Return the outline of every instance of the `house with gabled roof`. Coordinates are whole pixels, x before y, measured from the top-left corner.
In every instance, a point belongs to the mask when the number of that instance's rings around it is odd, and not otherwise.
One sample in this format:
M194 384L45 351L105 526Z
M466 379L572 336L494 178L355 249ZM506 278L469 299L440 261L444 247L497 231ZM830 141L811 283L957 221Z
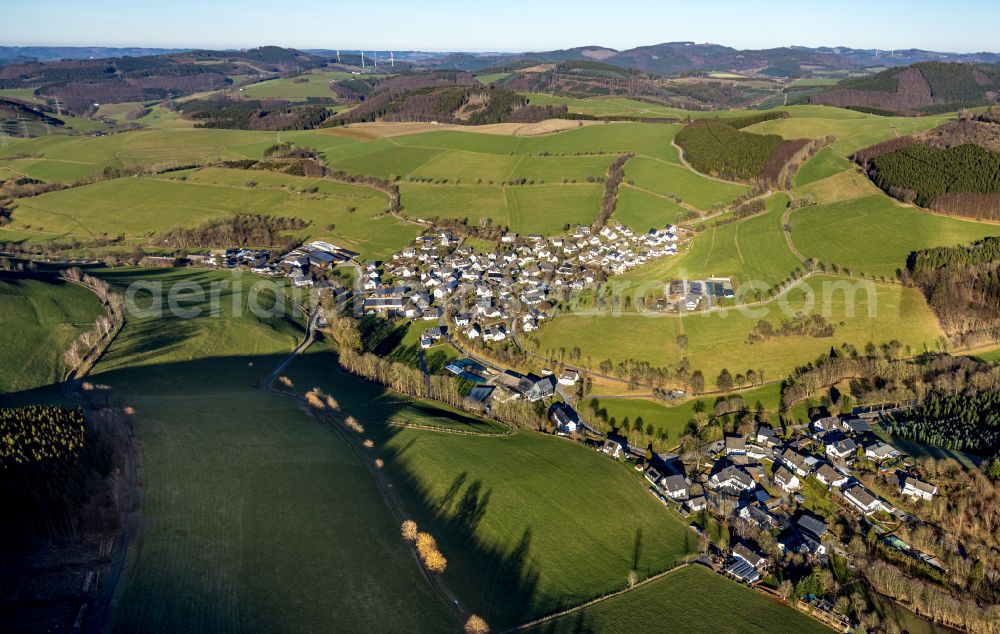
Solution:
M848 482L848 476L836 470L833 466L825 462L820 465L815 474L818 481L831 489L838 488L842 486Z
M937 487L910 475L906 475L903 480L901 491L902 494L918 499L930 501L937 492Z
M854 483L845 488L842 492L845 498L860 511L865 515L870 515L881 509L882 505L878 498L869 490L859 483Z

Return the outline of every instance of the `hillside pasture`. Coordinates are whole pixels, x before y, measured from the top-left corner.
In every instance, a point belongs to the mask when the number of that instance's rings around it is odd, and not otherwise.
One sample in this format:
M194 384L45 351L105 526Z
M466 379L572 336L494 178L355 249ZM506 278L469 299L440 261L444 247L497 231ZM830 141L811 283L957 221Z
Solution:
M357 250L367 257L385 258L415 238L420 228L387 216L378 216L387 205L385 195L377 190L320 179L310 179L260 171L208 168L187 173L172 173L162 177L124 178L49 193L19 201L10 229L32 230L39 238L74 237L83 240L106 234L111 236L122 235L131 243L148 244L154 235L174 227L192 228L212 218L243 212L300 218L310 222L310 226L296 234L304 238L327 239Z
M863 115L857 118L795 117L765 121L745 128L745 131L760 134L778 134L787 140L801 138L820 139L830 135L835 136L836 140L831 147L834 153L846 158L858 150L895 137L924 131L938 126L954 116L942 115L919 117L884 117L873 115Z
M824 148L804 163L797 171L793 179L794 187L800 187L821 180L852 168L851 162L836 154L829 148Z
M535 634L549 634L640 630L652 623L669 624L670 630L698 634L827 634L831 631L819 622L791 608L700 566L692 565L678 570L639 588L530 629Z
M294 400L259 389L260 381L303 335L295 319L255 317L248 309L245 291L234 296L231 276L225 272L122 269L105 274L120 289L139 280L171 286L181 281L205 284L229 282L216 317L205 312L195 319L132 317L95 372L94 381L111 385L135 411L134 430L142 449L143 526L133 539L131 562L120 582L121 599L113 613L112 631L205 630L231 632L243 630L407 630L448 631L451 621L446 609L424 580L415 559L399 535L399 524L387 509L365 463L334 428L307 415Z
M62 380L67 368L63 356L71 342L83 332L91 329L96 318L105 313L95 294L82 287L55 279L47 280L27 278L11 273L0 273L0 348L3 352L3 361L0 365L0 393L15 392L48 385Z
M624 184L620 189L613 219L637 232L645 232L652 228L661 228L668 224L675 224L686 216L690 211L672 201L660 196Z
M747 189L745 186L713 179L699 175L686 168L648 158L638 157L629 161L625 167L626 181L635 186L665 196L675 196L703 211L731 203L736 197Z
M337 96L333 88L333 83L340 80L351 78L351 74L344 71L317 71L310 73L305 73L297 76L272 79L247 85L237 89L244 97L251 99L271 99L304 100L310 98L333 98Z
M911 251L930 247L962 244L991 235L1000 235L1000 226L936 215L910 207L905 207L882 195L878 194L857 199L804 208L791 212L792 240L805 258L814 257L823 262L851 267L853 271L890 277L905 266L906 258Z
M690 314L682 316L661 313L573 314L558 317L535 333L541 353L580 348L584 359L590 358L594 366L605 358L617 363L629 358L659 366L675 366L683 356L689 359L692 369L702 369L709 389L723 367L734 373L748 369L763 370L767 379L785 376L794 368L843 343L849 343L862 350L869 341L878 344L897 338L914 352L935 349L942 334L936 320L918 290L891 285L872 285L874 293L869 295L865 285L854 287L854 281L823 276L815 276L800 283L779 300L755 306L753 311L735 309ZM800 312L807 314L821 313L835 328L834 336L819 338L804 336L775 337L762 343L750 344L746 338L758 320L766 318L776 325L783 319L790 319ZM675 340L681 333L688 337L688 346L683 350Z
M457 592L463 603L496 627L512 625L623 586L632 568L643 578L674 565L678 559L696 548L696 540L679 519L658 503L628 469L608 457L563 439L527 432L504 438L474 438L406 429L380 442L388 474L417 523L434 534L450 562L444 580ZM566 539L566 527L575 527L572 539ZM578 478L585 478L589 485L581 489Z
M598 213L602 187L596 184L515 186L503 187L484 185L443 185L402 183L400 187L404 213L410 217L426 219L434 217L467 219L475 224L488 219L494 224L519 233L533 233L550 234L562 232L566 224L590 224Z

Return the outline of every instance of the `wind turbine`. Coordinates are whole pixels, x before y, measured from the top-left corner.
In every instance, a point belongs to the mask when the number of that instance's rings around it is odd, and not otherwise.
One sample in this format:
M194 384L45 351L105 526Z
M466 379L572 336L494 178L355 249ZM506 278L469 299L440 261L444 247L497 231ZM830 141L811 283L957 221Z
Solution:
M341 62L341 60L340 53L339 48L336 52L337 63L340 64Z
M364 53L365 52L361 51L361 61L362 67L364 70L365 66Z
M391 68L394 68L394 56L393 52L390 52L390 64Z

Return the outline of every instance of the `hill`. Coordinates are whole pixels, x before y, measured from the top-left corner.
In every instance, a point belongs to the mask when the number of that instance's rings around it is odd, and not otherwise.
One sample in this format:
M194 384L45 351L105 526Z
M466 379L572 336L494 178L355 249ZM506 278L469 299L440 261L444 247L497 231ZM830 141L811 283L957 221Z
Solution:
M799 151L806 147L808 140L785 140L774 134L763 135L742 131L741 128L775 118L783 118L787 113L778 112L741 118L701 119L690 124L677 134L676 143L683 149L685 159L696 169L707 174L735 180L777 183L785 167Z
M863 110L877 114L895 114L914 115L939 113L996 103L998 99L997 91L1000 87L1000 64L971 64L932 62L922 62L904 68L888 69L870 77L847 80L807 99L812 103Z
M77 113L92 112L96 104L156 100L231 85L233 75L253 75L299 71L320 66L324 61L295 50L276 47L264 47L242 51L198 51L141 57L124 56L104 59L68 60L44 63L30 62L8 65L0 68L0 89L33 89L34 93L52 102L58 100L61 104L51 106Z
M948 122L929 131L890 140L859 151L853 157L875 184L888 194L904 202L916 204L950 214L990 220L1000 220L1000 123L994 122L992 111L976 117Z
M73 340L91 327L97 317L105 314L95 294L82 287L55 279L50 280L30 279L11 273L0 273L0 346L4 351L4 363L0 365L0 393L20 391L51 384L61 380L66 370L64 354Z

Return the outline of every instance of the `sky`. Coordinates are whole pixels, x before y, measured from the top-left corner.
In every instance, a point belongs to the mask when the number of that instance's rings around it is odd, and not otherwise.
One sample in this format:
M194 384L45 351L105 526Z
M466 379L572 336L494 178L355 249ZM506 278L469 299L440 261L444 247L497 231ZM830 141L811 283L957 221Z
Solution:
M156 3L139 0L48 0L44 2L16 2L4 7L0 45L27 46L125 46L195 48L248 48L267 44L300 48L449 51L539 51L595 44L620 49L672 41L710 42L741 48L764 48L793 45L891 49L914 48L954 52L1000 51L1000 1L972 0L949 6L926 0L756 0L659 0L573 0L502 0L498 2L421 0L402 2L398 0L298 0L287 2L248 0L168 0Z

